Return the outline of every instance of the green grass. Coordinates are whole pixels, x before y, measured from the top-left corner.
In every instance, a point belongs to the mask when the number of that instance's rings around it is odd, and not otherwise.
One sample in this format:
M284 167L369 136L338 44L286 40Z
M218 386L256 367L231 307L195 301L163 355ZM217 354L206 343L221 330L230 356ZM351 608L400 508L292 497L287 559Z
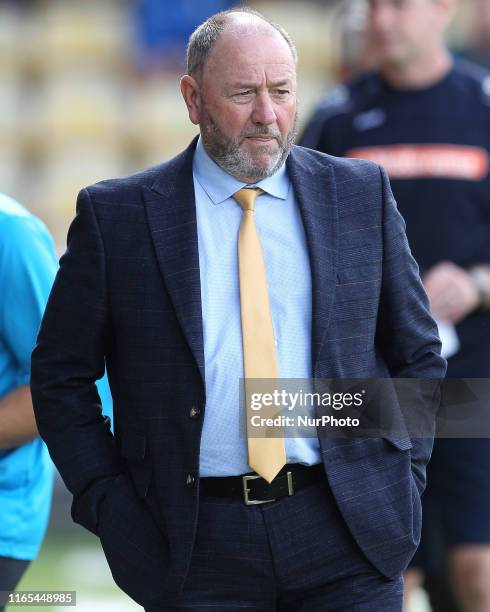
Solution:
M25 610L31 612L37 609L47 612L59 612L63 610L70 610L74 612L117 612L142 611L141 607L120 591L113 581L102 551L98 538L74 525L72 528L61 530L50 529L44 542L39 557L30 566L17 587L16 591L76 591L77 607L55 606L46 606L38 607L17 605L6 607L7 611L12 612Z

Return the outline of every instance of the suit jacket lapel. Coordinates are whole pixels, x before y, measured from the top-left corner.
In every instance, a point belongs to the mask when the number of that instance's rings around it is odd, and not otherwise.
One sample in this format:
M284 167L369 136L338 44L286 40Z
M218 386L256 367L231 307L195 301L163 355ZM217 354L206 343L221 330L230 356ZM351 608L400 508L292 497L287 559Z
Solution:
M149 225L163 279L174 306L176 314L204 381L204 354L199 260L195 200L192 167L193 155L197 139L195 139L187 150L166 165L151 188L146 188L144 194Z
M337 264L337 196L332 166L326 161L322 164L299 148L293 147L287 163L288 171L302 215L309 253L312 281L312 357L313 375L318 376L318 360L328 327L334 294Z

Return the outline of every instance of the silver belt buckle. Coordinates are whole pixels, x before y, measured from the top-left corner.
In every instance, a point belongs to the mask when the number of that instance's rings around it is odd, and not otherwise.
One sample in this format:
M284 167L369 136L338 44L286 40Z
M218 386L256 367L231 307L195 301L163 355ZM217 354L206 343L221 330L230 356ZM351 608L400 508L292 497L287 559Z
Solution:
M250 490L247 486L247 481L260 478L262 477L258 475L243 475L242 478L243 487L244 495L244 501L247 506L253 505L257 505L275 501L275 499L261 500L249 500L249 494Z
M243 475L242 479L244 495L244 501L247 506L253 505L257 505L271 502L276 501L276 498L264 500L249 500L249 494L250 490L247 486L247 482L250 480L261 478L259 475ZM293 496L294 492L292 477L292 473L287 471L288 496Z

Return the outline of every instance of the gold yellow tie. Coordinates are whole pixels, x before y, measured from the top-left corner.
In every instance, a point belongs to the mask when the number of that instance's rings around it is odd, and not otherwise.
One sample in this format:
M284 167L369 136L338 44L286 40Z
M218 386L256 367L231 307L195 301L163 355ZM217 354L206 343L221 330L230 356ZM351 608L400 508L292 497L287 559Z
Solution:
M235 193L233 197L240 205L243 211L238 241L239 276L243 351L245 379L269 379L273 385L278 376L274 335L269 300L266 273L261 246L254 219L254 208L256 199L263 191L258 188L244 188ZM248 459L250 467L270 483L286 462L284 439L282 434L277 435L277 428L270 430L275 432L275 437L256 437L267 433L263 430L251 431L249 395L246 382L248 447Z

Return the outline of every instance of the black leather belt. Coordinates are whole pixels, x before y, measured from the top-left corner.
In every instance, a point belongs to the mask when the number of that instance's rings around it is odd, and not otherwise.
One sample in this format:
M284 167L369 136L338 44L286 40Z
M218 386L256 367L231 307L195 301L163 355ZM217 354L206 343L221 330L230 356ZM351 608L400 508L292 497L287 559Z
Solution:
M300 464L286 464L270 484L254 472L240 476L222 477L205 477L200 479L200 489L204 494L213 496L238 498L243 500L246 505L254 505L272 502L281 497L294 495L295 492L322 479L326 479L322 463L312 466L307 466Z

